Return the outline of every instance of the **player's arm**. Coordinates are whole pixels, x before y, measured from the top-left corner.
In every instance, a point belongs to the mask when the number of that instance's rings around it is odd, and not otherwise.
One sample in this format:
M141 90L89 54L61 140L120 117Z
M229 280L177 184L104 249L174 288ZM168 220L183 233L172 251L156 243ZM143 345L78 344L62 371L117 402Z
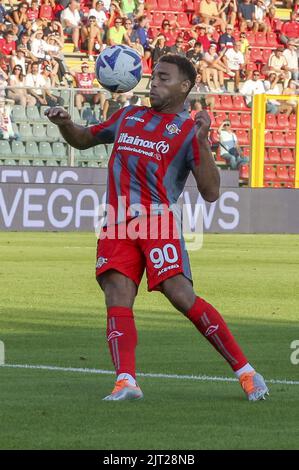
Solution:
M208 139L208 135L211 121L207 112L205 111L201 111L196 114L196 124L198 128L196 137L199 145L200 153L200 164L193 167L192 171L196 181L198 189L204 199L209 202L214 202L219 198L220 178L220 174L213 157Z
M61 134L68 144L75 148L82 150L87 149L94 146L100 144L111 143L103 137L102 139L97 136L93 135L90 128L81 126L76 124L72 121L70 116L67 111L60 107L53 107L46 110L45 114L49 119L52 122L58 126Z

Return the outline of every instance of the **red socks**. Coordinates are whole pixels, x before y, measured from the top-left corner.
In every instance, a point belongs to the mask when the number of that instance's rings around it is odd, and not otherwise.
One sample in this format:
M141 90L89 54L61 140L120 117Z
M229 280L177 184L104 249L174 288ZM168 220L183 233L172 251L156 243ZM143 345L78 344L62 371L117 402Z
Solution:
M198 297L197 297L193 305L186 315L187 317L226 360L235 372L249 362L248 361L234 338L228 327L221 316L215 308L204 300Z
M130 308L119 306L115 306L113 307L109 307L107 311L107 338L112 359L117 375L121 373L127 373L131 375L135 378L135 349L137 345L137 333L134 320L133 312Z

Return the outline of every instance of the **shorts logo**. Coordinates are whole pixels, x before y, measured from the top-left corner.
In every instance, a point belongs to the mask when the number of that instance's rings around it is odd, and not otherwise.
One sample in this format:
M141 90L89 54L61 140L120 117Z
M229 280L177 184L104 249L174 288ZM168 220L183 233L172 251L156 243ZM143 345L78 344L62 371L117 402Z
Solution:
M108 342L113 339L117 338L123 335L124 334L116 330L112 331L109 335L107 339L108 341Z
M101 268L104 264L108 262L108 259L103 257L99 257L96 264L96 268Z
M213 325L209 326L210 327L206 330L205 335L206 337L211 335L217 331L219 327L218 323L217 325Z
M177 264L173 264L171 265L166 267L162 269L158 272L158 276L159 276L164 273L172 269L180 268L179 267L179 265Z
M176 124L167 124L166 127L166 129L170 135L175 134L179 134L181 131Z

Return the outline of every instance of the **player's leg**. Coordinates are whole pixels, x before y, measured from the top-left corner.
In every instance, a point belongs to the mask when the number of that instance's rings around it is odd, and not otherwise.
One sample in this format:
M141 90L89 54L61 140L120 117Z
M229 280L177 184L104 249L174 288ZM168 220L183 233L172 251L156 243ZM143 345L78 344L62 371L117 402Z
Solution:
M252 367L219 312L210 304L195 294L191 282L182 274L178 274L163 281L161 285L161 290L175 308L182 312L195 326L198 330L223 357L231 367L240 381L242 387L250 400L255 401L261 399L268 393L268 389L262 377Z

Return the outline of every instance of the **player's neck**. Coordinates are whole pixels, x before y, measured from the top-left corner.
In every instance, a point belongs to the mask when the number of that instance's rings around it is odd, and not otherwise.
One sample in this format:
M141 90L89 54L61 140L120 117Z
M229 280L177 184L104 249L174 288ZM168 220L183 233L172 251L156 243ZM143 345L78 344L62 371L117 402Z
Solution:
M156 108L152 108L154 111L165 114L176 114L180 113L184 111L184 103L177 105L168 104L163 107L158 109Z

